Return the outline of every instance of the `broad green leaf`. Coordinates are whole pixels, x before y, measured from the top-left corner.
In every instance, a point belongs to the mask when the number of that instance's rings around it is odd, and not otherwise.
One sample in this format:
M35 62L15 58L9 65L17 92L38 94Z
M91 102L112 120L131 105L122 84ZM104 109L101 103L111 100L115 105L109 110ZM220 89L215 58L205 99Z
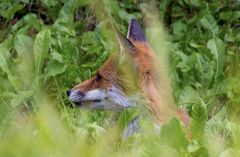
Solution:
M186 73L191 70L191 66L190 68L191 65L189 63L190 59L189 56L188 56L180 50L178 50L174 53L176 53L176 57L177 55L181 60L181 62L180 60L176 66L178 68L180 68L181 72Z
M84 4L85 0L84 1L74 0L70 0L66 2L62 8L59 13L59 17L58 18L55 22L53 26L58 30L62 32L66 33L71 36L75 36L74 23L74 14L75 9Z
M9 20L13 18L15 13L23 8L24 6L18 2L13 3L9 2L5 2L5 3L0 2L0 15L8 20Z
M51 77L64 73L67 67L67 65L62 63L60 63L56 61L51 61L51 63L50 61L45 69L45 73L44 77L46 81L49 77Z
M213 36L217 34L218 34L219 30L219 28L215 19L211 14L206 14L205 16L200 19L201 24L207 29L211 31Z
M240 31L236 33L235 36L235 40L238 42L240 42Z
M220 19L229 21L230 22L231 22L240 18L240 11L227 11L225 12L221 12L220 15Z
M16 80L17 76L13 74L15 73L13 71L14 68L12 68L10 60L11 59L10 57L11 53L6 49L2 46L0 46L0 70L1 72L1 68L3 72L7 74L6 82L5 83L2 79L2 85L3 85L7 88L11 87L10 86L15 88L16 89L18 85L17 84ZM6 84L9 83L10 80L10 84ZM3 91L2 94L4 93Z
M14 40L14 35L10 35L10 33L5 39L4 37L4 41L0 43L0 47L5 48L9 50L13 47L14 47L13 38Z
M185 86L183 89L179 90L179 95L178 104L184 104L197 102L195 101L198 99L198 95L197 91L196 91L190 86Z
M188 139L187 141L186 135L183 131L179 122L176 118L172 118L169 123L162 126L161 125L160 136L160 144L163 145L167 145L172 147L179 151L182 149L186 148L188 144Z
M227 79L224 80L215 86L214 91L215 94L218 95L223 95L227 93L229 85L229 83Z
M180 68L183 73L186 73L192 69L188 66L188 65L183 62L179 62L176 66L178 68Z
M239 77L229 77L227 78L220 83L215 87L215 93L219 95L221 95L225 94L230 91L235 94L240 94L240 81Z
M54 50L51 54L53 59L59 61L57 62L63 63L63 59L61 54L55 51Z
M33 41L31 37L24 35L20 34L16 36L15 43L15 48L17 52L18 55L16 59L16 71L18 75L18 79L20 87L17 88L21 88L17 90L30 90L28 89L33 87L32 86L31 82L33 81L34 75L34 67L33 45Z
M4 54L10 54L10 53L7 49L0 47L0 67L6 74L7 72L8 77L12 78L12 75L7 62L7 59L6 59Z
M198 72L196 77L199 78L199 81L201 85L202 86L206 89L208 88L210 84L214 77L214 68L212 64L211 63L209 58L203 54L201 55L197 53L194 54L195 63L195 67L197 72Z
M225 45L222 40L217 37L213 37L215 38L210 39L207 44L207 46L211 51L212 55L213 54L215 61L216 71L215 78L218 78L223 72L224 61L225 57L224 59L225 51Z
M60 2L57 0L42 0L44 4L48 7L52 7L58 4Z
M202 102L201 103L197 103L193 105L191 113L192 118L199 121L200 122L206 121L207 117L207 112L205 104Z
M38 19L36 14L32 13L27 13L29 14L26 14L23 18L19 19L17 23L16 24L12 26L11 30L13 31L11 32L18 32L18 34L24 34L28 33L29 30L35 28L33 29L39 30L41 29L41 25L42 25L41 21Z
M173 24L173 30L174 38L178 39L182 39L182 37L186 35L187 29L187 24L183 22L179 21L178 21L174 23Z
M37 29L40 29L41 24L42 24L40 20L39 20L37 15L33 13L30 13L26 14L23 18L24 22L28 25L30 25Z
M94 41L95 40L95 36L94 32L85 32L81 35L80 39L83 46L84 45L91 44L93 40Z
M18 35L17 36L15 40L15 48L17 51L17 52L20 57L25 57L23 58L28 60L26 61L34 61L32 60L33 58L33 42L32 38L28 37L30 36L20 34Z
M37 35L34 42L34 60L35 70L35 74L39 74L41 70L42 63L46 57L47 54L51 45L51 33L49 29L45 29L43 30L37 34Z
M200 143L203 142L204 138L204 133L207 117L207 110L205 105L203 101L201 100L199 100L199 104L197 101L192 107L191 114L192 121L191 122L191 127L192 135L194 139L199 140Z

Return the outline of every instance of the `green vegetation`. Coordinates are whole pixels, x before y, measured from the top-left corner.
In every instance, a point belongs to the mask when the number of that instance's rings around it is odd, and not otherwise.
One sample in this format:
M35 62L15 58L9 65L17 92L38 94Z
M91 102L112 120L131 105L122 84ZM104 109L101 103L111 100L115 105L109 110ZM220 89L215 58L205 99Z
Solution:
M167 39L170 46L169 61L170 72L173 83L176 105L185 107L191 115L191 123L192 139L188 139L184 128L176 119L172 119L168 124L163 125L159 136L152 130L148 120L143 121L144 131L140 132L126 141L121 141L121 130L136 112L129 110L122 113L114 113L107 111L87 111L76 108L68 101L65 92L74 85L89 78L102 64L114 48L115 42L113 37L114 33L109 26L109 21L117 25L121 32L126 34L129 19L134 17L140 21L144 17L141 11L146 5L140 0L130 0L122 1L106 0L100 1L80 0L0 0L0 7L0 139L0 156L8 157L19 156L151 156L218 157L225 157L240 156L240 60L240 2L236 0L214 0L210 1L192 0L162 0L156 3L156 14L159 14L169 35Z

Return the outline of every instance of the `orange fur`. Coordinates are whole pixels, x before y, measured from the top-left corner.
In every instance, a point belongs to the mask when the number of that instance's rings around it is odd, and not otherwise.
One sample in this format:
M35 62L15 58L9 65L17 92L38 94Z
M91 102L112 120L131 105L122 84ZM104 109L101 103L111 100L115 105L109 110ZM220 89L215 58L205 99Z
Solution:
M104 78L99 81L96 81L96 78L97 76L92 77L92 78L81 83L73 88L74 90L78 90L82 92L84 92L98 88L107 89L105 88L112 86L110 85L118 82L118 78L116 69L116 63L114 58L116 58L113 56L108 59L107 60L97 72L97 75L99 75Z
M141 41L136 40L136 34L133 34L134 39L129 36L127 40L124 38L122 43L119 43L124 47L129 47L127 51L135 51L130 53L129 57L131 57L136 67L136 75L138 80L137 89L140 90L145 99L146 105L156 123L161 124L165 123L173 117L179 118L184 124L189 125L189 118L188 113L184 111L179 109L175 106L174 101L172 95L171 85L170 80L162 79L161 67L159 67L159 62L158 58L153 51L147 42L145 41L144 36L141 36ZM121 90L128 90L128 88L125 88L125 84L121 81L123 77L119 72L119 55L112 55L103 65L98 71L97 74L90 79L85 81L73 88L75 90L77 90L83 93L90 90L97 89L103 89L107 90L113 86ZM99 75L102 79L100 80L96 80ZM126 97L128 91L123 91ZM132 80L129 82L134 84ZM140 32L141 30L132 33ZM136 24L135 27L139 27Z
M159 87L159 82L162 81L161 78L157 65L158 61L157 57L153 51L152 50L148 43L144 42L136 42L132 41L133 44L138 50L137 54L136 52L135 60L138 67L139 78L141 83L141 85L140 85L145 97L147 107L157 122L158 123L162 124L168 121L170 118L175 117L179 118L184 124L188 125L189 123L189 118L187 112L184 111L179 109L174 105L173 100L169 100L173 102L167 104L168 106L164 105L163 103L164 103L161 96L162 94L160 89L158 88L165 88L163 87Z

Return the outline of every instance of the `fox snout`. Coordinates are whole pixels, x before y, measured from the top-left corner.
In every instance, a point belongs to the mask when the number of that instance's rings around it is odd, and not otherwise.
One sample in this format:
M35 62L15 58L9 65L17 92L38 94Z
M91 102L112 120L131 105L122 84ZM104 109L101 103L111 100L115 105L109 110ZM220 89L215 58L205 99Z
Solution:
M79 97L84 97L85 95L83 92L77 91L77 95L79 95ZM71 95L72 91L71 89L66 91L66 95L69 97Z
M71 89L66 91L66 95L68 96L69 100L76 104L77 106L81 106L82 104L82 100L85 96L85 93L81 92L82 91L78 91L72 90Z
M127 97L125 97L121 91L115 88L107 89L102 89L96 88L98 89L95 89L83 92L78 89L75 89L67 90L66 93L70 101L71 101L77 105L78 107L82 107L92 109L103 109L116 110L120 110L124 108L129 107L131 106L130 102Z
M84 92L83 92L78 89L72 89L67 91L66 90L67 97L68 95L69 100L75 103L81 103L82 105L82 102L91 102L89 101L100 102L102 100L106 99L107 97L104 91L99 89L92 90Z

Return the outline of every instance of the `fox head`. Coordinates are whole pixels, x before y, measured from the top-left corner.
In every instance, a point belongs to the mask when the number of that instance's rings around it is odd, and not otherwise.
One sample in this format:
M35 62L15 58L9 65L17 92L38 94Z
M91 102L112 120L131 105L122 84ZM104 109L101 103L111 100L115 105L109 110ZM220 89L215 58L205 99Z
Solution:
M70 101L74 102L78 107L90 108L95 109L99 109L120 110L131 106L131 103L127 97L123 90L123 86L121 84L117 67L117 59L113 56L107 60L92 78L83 82L78 85L67 91L67 95L68 95Z
M106 60L104 64L98 69L95 75L91 78L77 85L71 89L66 92L67 95L70 101L74 102L78 107L94 109L99 109L120 110L132 106L132 103L129 97L131 94L135 94L139 89L138 81L137 77L137 66L134 62L133 56L136 55L136 51L139 49L130 41L144 41L146 40L145 36L138 23L134 18L129 23L129 28L127 38L117 31L116 31L119 50L120 52L113 53L110 58Z

